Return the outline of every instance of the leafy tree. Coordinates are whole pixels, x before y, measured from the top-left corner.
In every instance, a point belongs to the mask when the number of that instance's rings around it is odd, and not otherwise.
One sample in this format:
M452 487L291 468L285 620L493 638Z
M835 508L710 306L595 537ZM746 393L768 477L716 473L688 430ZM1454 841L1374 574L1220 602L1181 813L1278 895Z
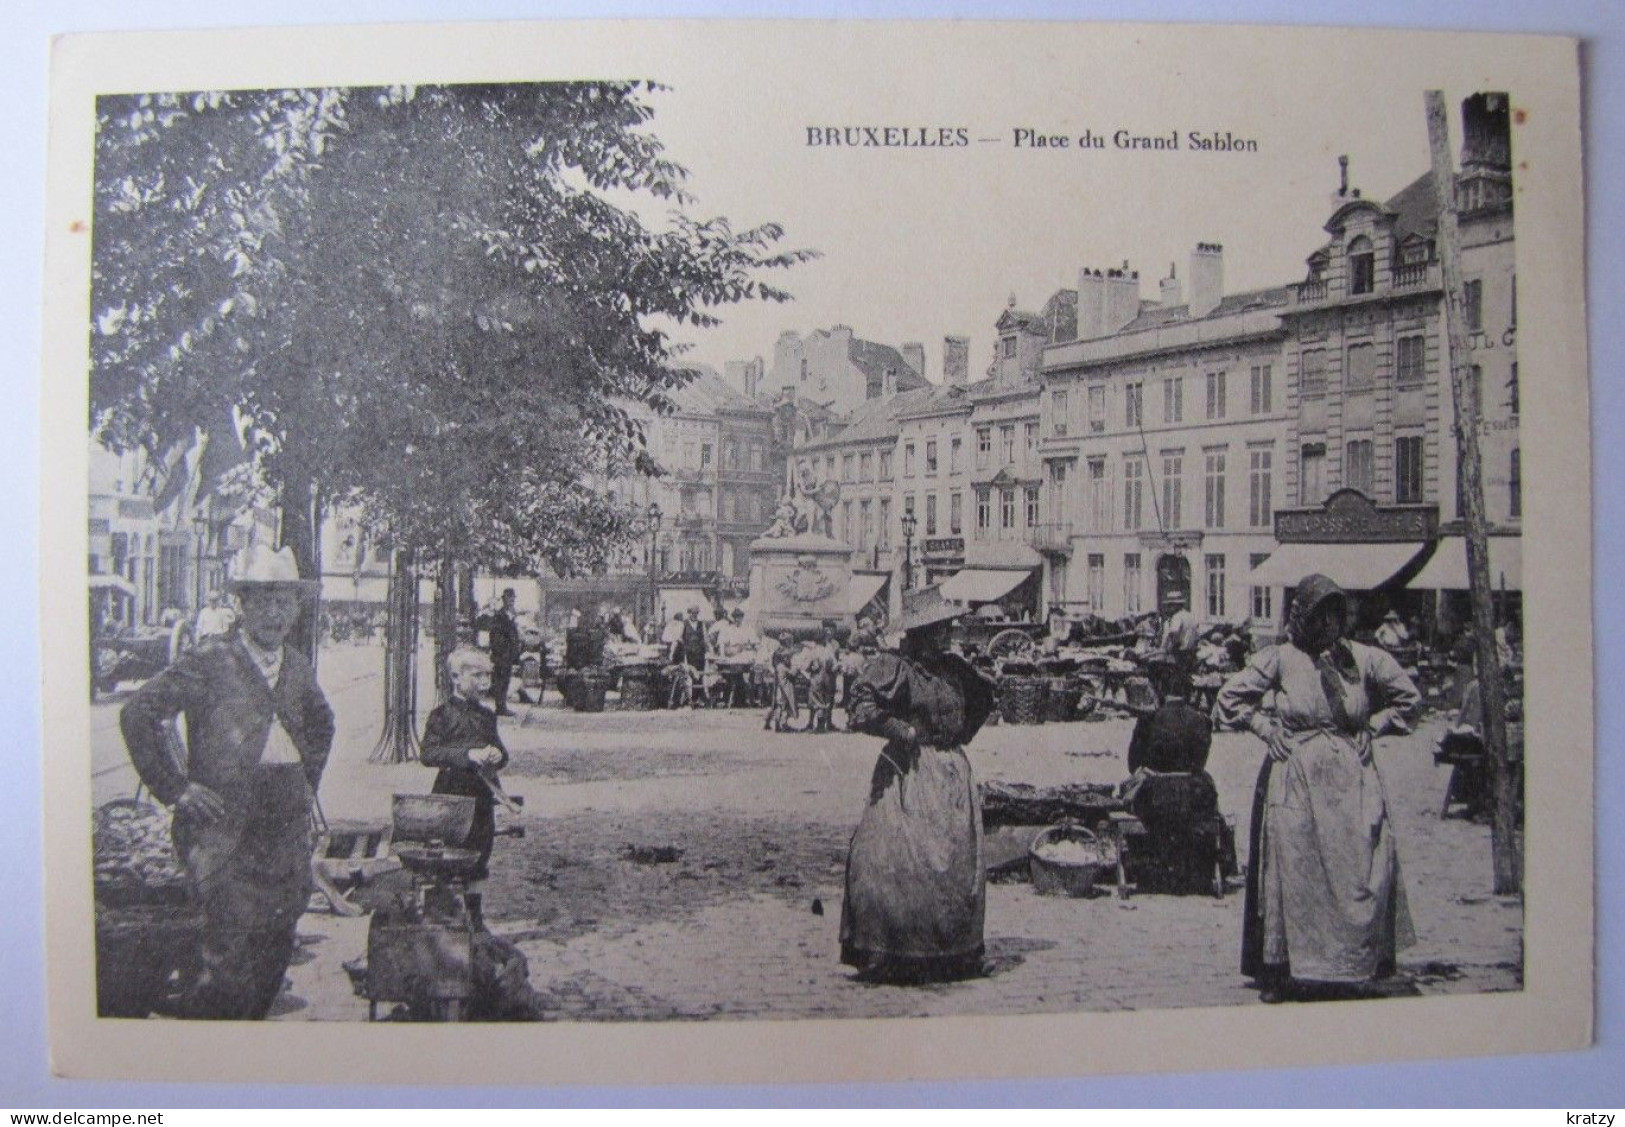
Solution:
M725 219L693 219L686 175L650 131L652 83L586 83L106 96L99 103L93 260L92 429L109 447L163 450L236 426L283 505L284 533L307 576L319 573L317 530L329 505L358 503L377 530L429 557L507 569L581 571L601 565L629 533L632 515L578 486L583 474L611 462L651 469L627 402L669 410L668 394L681 380L674 332L716 324L716 309L738 301L789 298L762 275L811 258L811 252L777 250L783 231L772 223L736 232Z

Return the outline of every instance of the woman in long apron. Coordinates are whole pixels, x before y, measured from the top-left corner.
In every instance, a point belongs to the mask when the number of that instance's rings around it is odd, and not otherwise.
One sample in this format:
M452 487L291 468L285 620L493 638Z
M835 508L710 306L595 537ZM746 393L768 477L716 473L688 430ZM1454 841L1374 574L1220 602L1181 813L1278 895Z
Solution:
M1371 983L1394 974L1397 951L1414 941L1383 784L1373 758L1372 739L1389 731L1408 731L1405 720L1421 701L1416 687L1387 652L1347 640L1349 605L1345 593L1328 577L1312 574L1298 585L1287 626L1288 641L1261 651L1220 690L1214 715L1225 728L1250 728L1268 748L1254 795L1241 970L1257 982L1266 1001L1373 994Z
M985 889L979 792L963 749L993 710L994 687L959 657L945 652L950 624L961 614L932 589L904 608L902 652L876 655L852 684L849 715L852 730L887 738L873 773L869 799L849 851L841 923L842 962L857 967L865 980L905 984L962 979L982 972Z

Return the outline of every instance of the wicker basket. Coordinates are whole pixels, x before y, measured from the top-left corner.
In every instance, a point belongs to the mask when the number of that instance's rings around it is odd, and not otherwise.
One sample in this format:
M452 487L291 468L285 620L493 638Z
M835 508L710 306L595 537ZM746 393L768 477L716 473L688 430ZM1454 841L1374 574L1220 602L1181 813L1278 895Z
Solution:
M1044 723L1049 688L1048 679L1040 677L1005 676L1000 685L999 704L1002 717L1005 723L1030 725Z
M646 666L630 666L621 670L619 706L621 710L642 711L656 709L665 702L661 692L661 677L657 668Z
M1065 722L1075 719L1083 690L1081 682L1076 677L1051 677L1048 682L1048 687L1044 708L1044 718L1046 722Z
M1029 873L1035 891L1040 895L1082 897L1091 895L1100 875L1117 864L1115 846L1081 826L1062 824L1043 831L1034 839L1029 849ZM1076 859L1053 856L1054 847L1073 846L1068 852L1078 854Z

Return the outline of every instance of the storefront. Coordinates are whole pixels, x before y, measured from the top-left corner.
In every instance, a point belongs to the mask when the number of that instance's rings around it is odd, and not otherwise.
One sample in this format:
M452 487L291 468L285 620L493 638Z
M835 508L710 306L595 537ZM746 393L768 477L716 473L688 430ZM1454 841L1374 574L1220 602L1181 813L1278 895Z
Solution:
M1250 572L1249 581L1254 587L1280 588L1285 596L1278 601L1284 616L1294 590L1308 574L1325 574L1353 596L1357 631L1373 629L1390 608L1411 615L1431 613L1426 596L1405 589L1431 558L1438 535L1438 507L1432 504L1379 506L1360 491L1347 488L1331 495L1321 507L1277 511L1274 515L1275 536L1280 547Z
M986 544L972 544L966 555L964 566L940 582L943 599L962 604L974 611L984 606L997 605L1007 619L1023 621L1042 621L1045 612L1039 578L1042 560L1032 548L1017 542L997 542Z

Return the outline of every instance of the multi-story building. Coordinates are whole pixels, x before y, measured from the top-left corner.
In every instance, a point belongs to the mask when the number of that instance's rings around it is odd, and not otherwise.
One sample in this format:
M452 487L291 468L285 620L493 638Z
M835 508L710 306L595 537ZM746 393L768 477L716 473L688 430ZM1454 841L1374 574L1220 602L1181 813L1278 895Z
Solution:
M776 396L790 388L799 399L814 402L841 414L850 414L869 400L886 397L886 372L893 373L896 391L907 391L928 385L923 373L923 348L916 344L904 344L903 350L855 337L851 327L839 324L828 330L817 329L803 336L791 330L782 332L775 345L773 362L767 370L761 390Z
M1246 576L1275 546L1272 530L1287 405L1281 364L1283 288L1224 295L1222 246L1200 243L1191 256L1190 299L1184 302L1173 269L1160 285L1160 303L1142 302L1136 272L1083 269L1079 281L1079 340L1052 345L1045 353L1041 450L1054 520L1038 544L1050 560L1051 596L1070 610L1118 618L1157 609L1165 596L1177 590L1201 618L1237 620L1274 614L1271 597L1251 590Z

